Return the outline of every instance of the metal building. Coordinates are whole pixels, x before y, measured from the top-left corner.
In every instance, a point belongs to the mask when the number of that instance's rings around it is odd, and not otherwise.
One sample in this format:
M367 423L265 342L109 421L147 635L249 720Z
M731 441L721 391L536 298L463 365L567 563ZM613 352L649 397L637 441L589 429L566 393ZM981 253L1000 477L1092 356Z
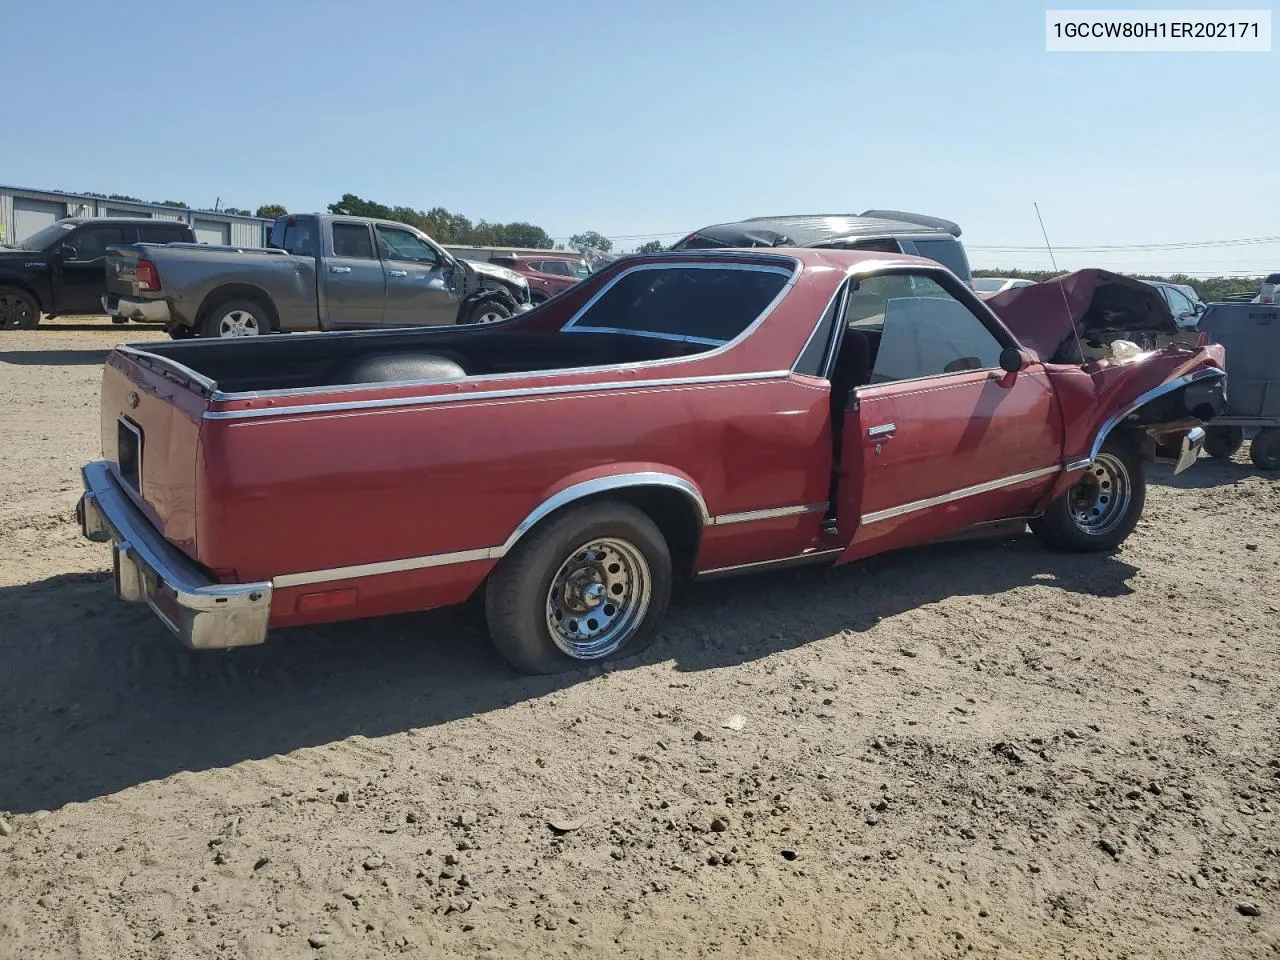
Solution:
M146 203L109 199L84 195L19 187L0 186L0 243L15 243L59 219L70 216L106 217L111 216L150 217L190 223L198 241L202 243L257 247L266 245L272 220Z

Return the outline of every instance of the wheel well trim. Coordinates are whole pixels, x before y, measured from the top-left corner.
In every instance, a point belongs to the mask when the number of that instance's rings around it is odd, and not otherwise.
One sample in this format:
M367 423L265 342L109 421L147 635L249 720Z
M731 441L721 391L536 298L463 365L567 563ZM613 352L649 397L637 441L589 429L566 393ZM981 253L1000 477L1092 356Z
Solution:
M269 319L275 328L279 329L279 314L273 298L262 288L256 285L239 281L232 281L217 286L203 297L195 314L194 323L199 324L220 304L239 297L258 301L269 314Z
M1089 452L1088 463L1092 463L1098 456L1109 435L1130 416L1152 401L1181 389L1193 383L1212 378L1222 378L1226 376L1224 371L1217 369L1204 369L1160 384L1142 394L1129 404L1103 422L1095 436Z
M648 487L666 488L681 493L695 509L703 527L711 525L712 519L700 490L689 480L672 474L656 471L645 471L604 476L576 483L562 489L545 499L524 518L501 545L490 549L490 558L499 559L507 554L520 539L546 518L562 508L589 497L616 491Z

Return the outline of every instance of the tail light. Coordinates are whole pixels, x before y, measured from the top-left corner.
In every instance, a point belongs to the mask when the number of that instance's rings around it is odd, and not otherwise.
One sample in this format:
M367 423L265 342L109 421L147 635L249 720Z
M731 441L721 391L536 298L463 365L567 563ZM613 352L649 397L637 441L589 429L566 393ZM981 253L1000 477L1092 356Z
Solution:
M156 292L162 288L156 265L151 261L144 259L139 259L136 264L135 284L138 290Z

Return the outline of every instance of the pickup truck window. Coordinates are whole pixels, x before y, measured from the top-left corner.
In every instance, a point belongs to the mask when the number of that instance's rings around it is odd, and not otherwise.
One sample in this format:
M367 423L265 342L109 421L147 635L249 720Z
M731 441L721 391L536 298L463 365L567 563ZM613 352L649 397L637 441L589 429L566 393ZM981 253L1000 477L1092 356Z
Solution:
M732 267L661 266L635 268L621 275L568 323L565 330L619 332L664 339L677 339L717 346L736 338L758 318L786 284L790 271L769 267Z
M357 223L334 223L332 227L335 256L352 258L375 259L368 225Z
M286 224L283 239L279 246L291 254L303 256L316 256L318 252L318 246L316 242L315 223L310 219L290 222Z
M65 234L74 229L76 225L72 223L62 222L56 222L19 241L18 248L30 251L42 251L49 247L57 240L63 239Z
M437 252L428 244L415 235L405 230L377 225L376 229L379 240L379 247L385 259L424 263L436 263L439 258Z
M162 243L179 242L189 239L184 225L175 224L173 225L156 223L158 224L141 224L137 226L138 242Z
M916 275L884 275L865 278L849 297L846 310L846 321L851 329L880 334L870 380L872 384L920 378L965 371L998 368L1002 345L971 310L929 277Z
M107 245L125 243L124 230L120 225L90 226L81 230L69 241L76 250L75 261L80 262L92 261L105 257Z

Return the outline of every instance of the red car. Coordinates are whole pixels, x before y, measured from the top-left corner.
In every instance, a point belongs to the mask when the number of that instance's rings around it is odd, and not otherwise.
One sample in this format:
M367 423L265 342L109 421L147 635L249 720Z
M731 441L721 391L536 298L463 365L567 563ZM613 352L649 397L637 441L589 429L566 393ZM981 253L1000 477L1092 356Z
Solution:
M116 592L122 599L145 602L189 647L212 648L262 643L270 628L383 615L460 603L482 589L491 635L499 651L521 671L548 672L637 651L655 634L674 581L807 562L839 564L998 521L1028 522L1044 544L1072 551L1114 550L1134 529L1144 505L1144 462L1164 455L1188 467L1203 444L1202 422L1222 409L1222 348L1173 348L1120 361L1055 362L1054 347L1108 316L1087 294L1031 320L1009 309L1012 325L1031 323L1026 343L961 281L933 261L898 255L810 249L716 250L625 257L524 315L485 326L329 333L300 338L171 342L117 347L106 361L102 391L103 460L86 465L78 513L85 537L113 544Z
M490 257L489 263L515 271L525 277L529 284L531 301L537 304L571 287L591 274L583 260L577 258L547 254L520 254L516 255Z

